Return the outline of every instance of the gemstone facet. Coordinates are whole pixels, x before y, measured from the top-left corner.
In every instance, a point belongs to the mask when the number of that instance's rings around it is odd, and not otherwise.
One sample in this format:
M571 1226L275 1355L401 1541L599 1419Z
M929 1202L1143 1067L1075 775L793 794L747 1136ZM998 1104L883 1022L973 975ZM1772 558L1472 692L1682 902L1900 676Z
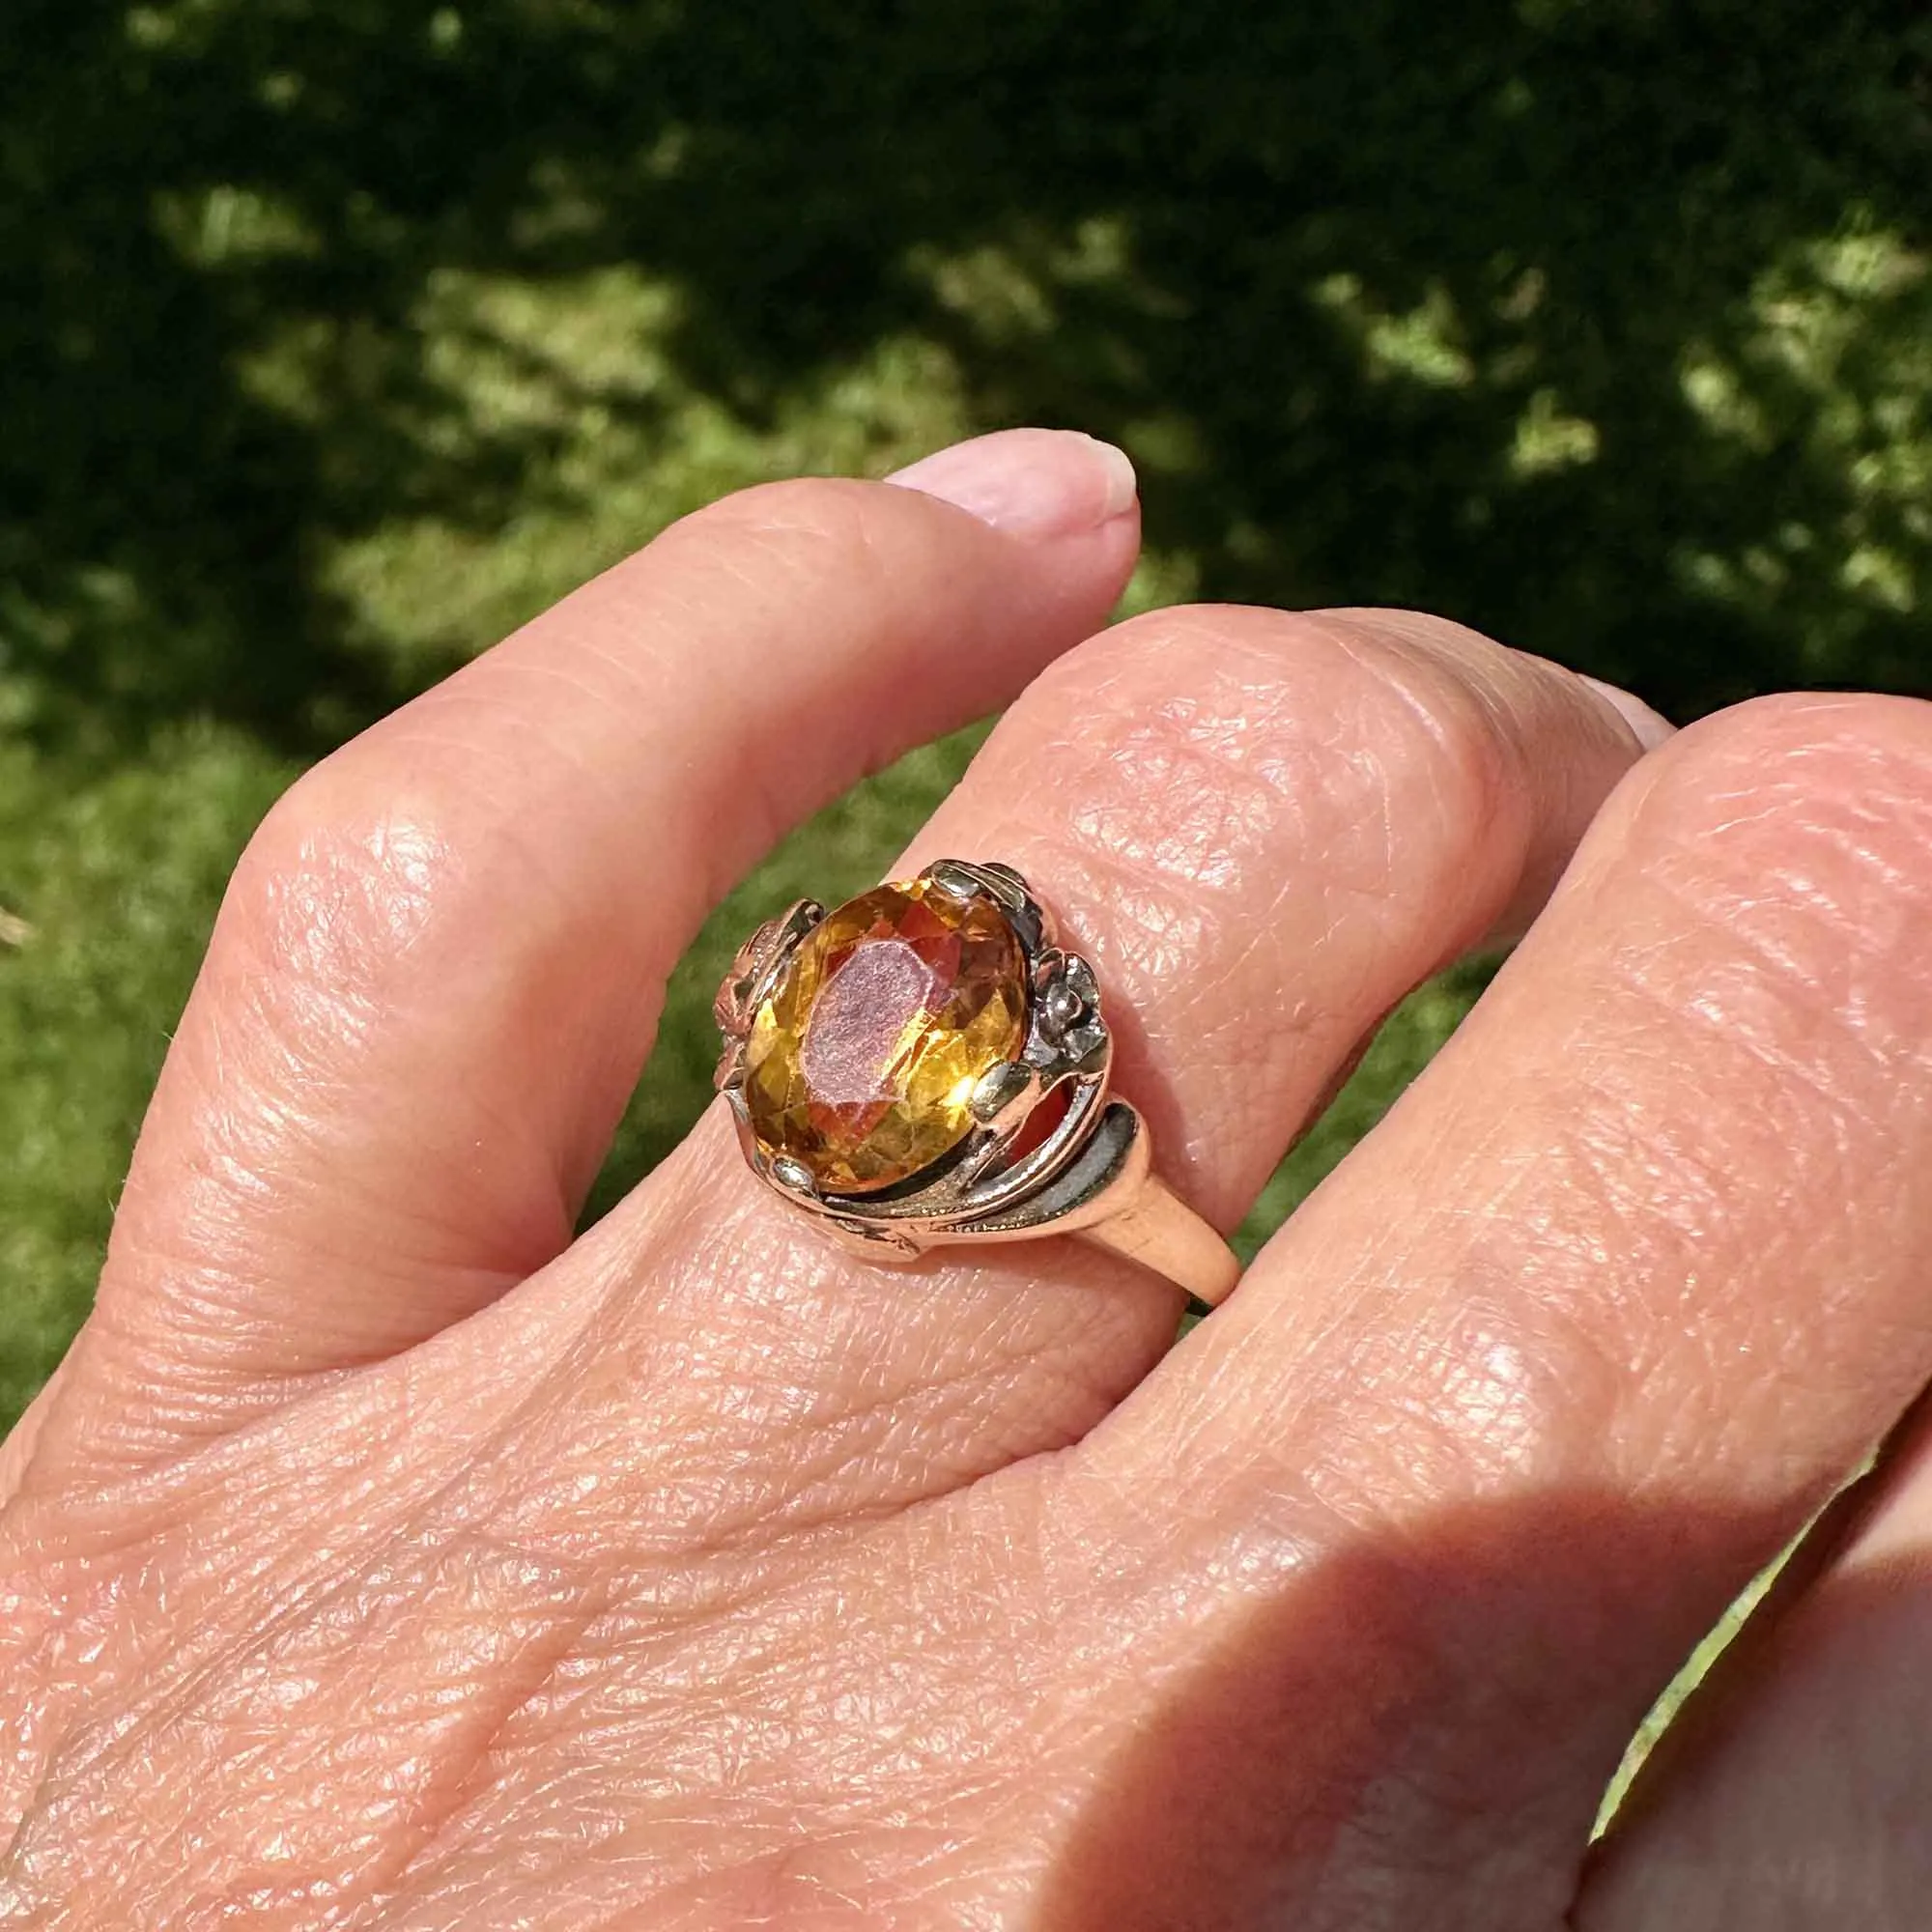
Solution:
M923 880L880 887L833 910L801 943L754 1015L744 1052L743 1095L753 1132L767 1157L795 1159L829 1192L863 1193L893 1186L952 1151L976 1124L970 1097L984 1073L1021 1054L1027 1032L1027 967L1019 940L999 908L983 898L956 898Z

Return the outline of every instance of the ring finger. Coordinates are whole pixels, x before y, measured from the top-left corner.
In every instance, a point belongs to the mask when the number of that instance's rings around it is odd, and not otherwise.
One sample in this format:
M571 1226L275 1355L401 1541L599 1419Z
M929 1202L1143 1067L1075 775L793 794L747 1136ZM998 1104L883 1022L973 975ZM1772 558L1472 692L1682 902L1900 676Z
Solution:
M1519 930L1542 900L1602 798L1662 724L1639 712L1637 727L1585 680L1441 621L1391 611L1312 614L1207 607L1164 611L1116 628L1065 659L1030 689L906 857L901 874L944 854L1015 864L1059 912L1069 940L1096 965L1116 1037L1116 1083L1148 1116L1163 1176L1222 1230L1233 1228L1361 1039L1409 988L1489 935ZM791 1450L781 1487L830 1506L904 1500L1080 1435L1148 1369L1173 1336L1178 1298L1147 1272L1064 1240L899 1272L832 1252L748 1176L717 1111L612 1220L624 1281L639 1285L611 1310L634 1366L642 1352L654 1413L678 1405L696 1350L708 1364L700 1418L706 1456L735 1463L776 1438ZM565 1406L558 1426L582 1436L532 1460L551 1474L579 1458L605 1469L636 1412L620 1403L599 1424L594 1406ZM736 1401L719 1401L714 1377L745 1378Z

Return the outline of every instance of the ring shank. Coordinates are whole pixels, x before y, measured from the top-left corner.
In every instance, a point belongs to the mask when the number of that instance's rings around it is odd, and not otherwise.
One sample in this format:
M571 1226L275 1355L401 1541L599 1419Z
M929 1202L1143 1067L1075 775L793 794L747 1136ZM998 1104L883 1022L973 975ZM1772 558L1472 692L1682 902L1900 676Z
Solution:
M1147 1174L1128 1200L1105 1218L1077 1229L1078 1238L1136 1262L1176 1283L1196 1300L1213 1308L1226 1298L1238 1281L1242 1264L1214 1229L1152 1174Z

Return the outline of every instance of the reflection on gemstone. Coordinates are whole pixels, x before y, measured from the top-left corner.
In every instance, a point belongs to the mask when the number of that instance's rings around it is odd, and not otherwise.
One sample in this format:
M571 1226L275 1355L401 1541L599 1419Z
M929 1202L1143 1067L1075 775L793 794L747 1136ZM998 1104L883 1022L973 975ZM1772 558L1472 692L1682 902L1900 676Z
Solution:
M799 1058L803 1080L821 1104L843 1109L893 1098L894 1085L917 1049L923 1032L945 996L945 981L913 946L897 938L865 944L848 954L842 967L823 984L803 1035Z
M975 1125L969 1099L980 1079L994 1066L1020 1054L1026 1035L1026 964L1018 940L999 908L982 899L959 900L918 881L880 888L832 911L799 947L781 980L756 1013L745 1049L744 1095L753 1130L768 1156L790 1155L833 1192L867 1192L895 1184L950 1151Z

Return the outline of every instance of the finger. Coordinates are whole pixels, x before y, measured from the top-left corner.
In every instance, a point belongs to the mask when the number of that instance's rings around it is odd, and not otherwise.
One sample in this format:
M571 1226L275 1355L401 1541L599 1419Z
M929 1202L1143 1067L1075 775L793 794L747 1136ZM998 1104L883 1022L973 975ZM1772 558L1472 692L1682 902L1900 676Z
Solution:
M1185 1509L1152 1513L1153 1548L1116 1552L1182 1608L1136 1667L1183 1675L1235 1652L1269 1690L1255 1717L1348 1712L1305 1768L1346 1798L1322 1830L1377 1832L1388 1922L1480 1927L1554 1923L1603 1787L1641 1715L1699 1635L1898 1415L1932 1371L1924 1285L1932 1207L1917 1179L1932 1151L1932 1064L1922 1021L1932 988L1932 709L1899 700L1823 698L1756 704L1686 732L1634 774L1607 807L1548 910L1443 1056L1258 1259L1242 1287L1087 1448L1105 1494L1135 1493L1185 1470ZM1266 1608L1292 1600L1347 1577L1351 1640L1321 1655L1319 1684L1290 1665ZM1318 1920L1323 1896L1312 1864L1294 1903ZM1375 1792L1403 1794L1401 1820L1367 1816ZM1444 1891L1446 1868L1472 1875L1464 1893Z
M1205 609L1162 611L1120 626L1061 661L1015 705L899 869L948 852L1015 864L1060 915L1066 940L1096 963L1117 1042L1116 1084L1151 1120L1161 1173L1223 1229L1235 1225L1363 1034L1414 983L1538 901L1599 800L1640 751L1618 714L1573 675L1441 622L1399 612L1322 613ZM716 1117L613 1219L639 1292L621 1341L636 1395L660 1420L702 1403L702 1452L741 1469L760 1452L789 1458L773 1482L826 1502L902 1500L1080 1435L1173 1340L1179 1302L1157 1278L1066 1240L1005 1248L979 1264L952 1254L904 1273L840 1256L752 1180ZM546 1446L543 1468L610 1464L612 1432L636 1431L622 1404L566 1418L582 1437ZM735 1378L750 1385L739 1400L720 1402L716 1385Z
M281 1381L392 1352L471 1310L559 1250L648 1047L668 969L716 897L787 825L893 754L1003 702L1035 669L1105 619L1138 542L1130 472L1119 452L1076 435L1015 431L931 458L892 488L832 480L768 485L702 511L319 766L271 813L240 866L148 1121L76 1370L36 1457L128 1459L243 1414Z
M1726 1651L1650 1760L1594 1863L1576 1915L1581 1932L1630 1932L1661 1924L1690 1932L1747 1924L1785 1932L1908 1932L1921 1924L1932 1887L1932 1852L1921 1825L1932 1790L1932 1427L1921 1413L1889 1466L1834 1507L1741 1637Z
M900 873L953 851L1008 856L1079 923L1067 940L1092 958L1106 988L1121 1087L1151 1120L1164 1176L1222 1229L1236 1225L1336 1074L1385 1013L1421 981L1471 950L1517 933L1541 905L1602 800L1644 747L1617 705L1599 702L1605 688L1442 620L1400 611L1294 614L1226 609L1154 615L1099 639L1041 679L1000 740L912 845Z
M0 1444L0 1511L4 1509L20 1485L43 1430L68 1374L71 1355L58 1364Z

